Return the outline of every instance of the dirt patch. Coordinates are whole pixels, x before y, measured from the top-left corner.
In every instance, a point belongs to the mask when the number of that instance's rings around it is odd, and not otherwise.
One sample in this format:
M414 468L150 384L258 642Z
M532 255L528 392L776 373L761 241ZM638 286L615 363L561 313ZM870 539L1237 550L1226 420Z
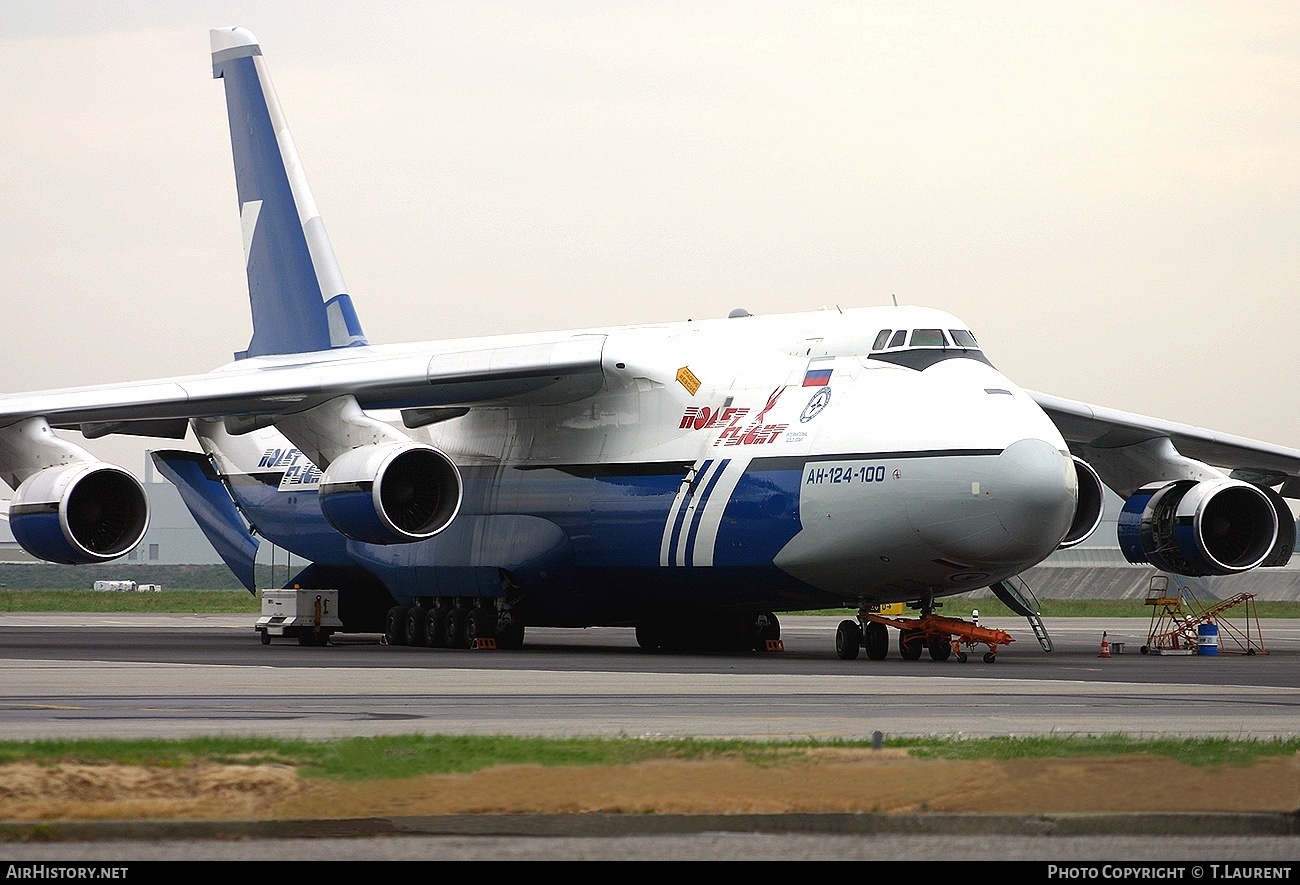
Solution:
M1300 809L1300 757L1269 759L1247 767L1194 768L1169 760L1132 757L1103 759L963 762L912 759L900 751L830 751L773 766L751 764L737 759L702 761L652 761L631 765L570 768L503 766L471 774L346 783L301 778L291 766L198 764L178 767L14 763L0 766L0 819L9 821L115 819L331 819L462 813L615 813L948 812L1021 813L1177 811L1286 812Z

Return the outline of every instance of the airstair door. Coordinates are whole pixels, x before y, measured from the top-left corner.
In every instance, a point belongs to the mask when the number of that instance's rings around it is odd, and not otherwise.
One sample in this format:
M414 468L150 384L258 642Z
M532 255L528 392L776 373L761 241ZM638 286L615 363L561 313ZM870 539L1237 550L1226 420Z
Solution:
M1032 590L1024 579L1018 575L990 586L996 597L1014 612L1026 617L1040 645L1045 652L1052 652L1053 644L1043 624L1038 609L1038 602Z

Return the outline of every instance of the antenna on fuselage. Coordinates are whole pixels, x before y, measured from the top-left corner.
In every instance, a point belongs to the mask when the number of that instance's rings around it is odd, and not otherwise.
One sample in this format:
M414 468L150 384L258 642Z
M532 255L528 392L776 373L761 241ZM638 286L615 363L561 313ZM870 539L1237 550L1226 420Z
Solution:
M893 305L898 307L898 304L896 294L891 293L891 297L893 301Z

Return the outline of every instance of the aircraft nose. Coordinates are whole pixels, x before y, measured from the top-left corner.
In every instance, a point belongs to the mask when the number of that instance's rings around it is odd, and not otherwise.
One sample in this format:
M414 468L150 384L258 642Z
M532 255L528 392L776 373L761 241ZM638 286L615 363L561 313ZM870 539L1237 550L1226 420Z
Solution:
M947 518L917 528L928 541L951 559L973 566L1004 567L1010 566L1031 567L1055 550L1070 527L1077 501L1077 479L1071 459L1044 439L1026 438L1009 445L974 477L969 489L948 500Z

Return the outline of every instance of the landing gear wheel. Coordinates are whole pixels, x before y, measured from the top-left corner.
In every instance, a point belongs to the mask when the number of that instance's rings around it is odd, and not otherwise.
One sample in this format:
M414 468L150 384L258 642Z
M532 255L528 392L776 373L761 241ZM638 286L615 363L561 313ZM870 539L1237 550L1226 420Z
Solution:
M468 648L465 629L466 623L466 611L458 607L452 607L447 612L444 624L444 646L448 648L461 649Z
M923 632L915 630L900 630L898 640L900 656L905 660L912 661L919 660L926 644Z
M657 625L647 623L636 625L635 634L638 645L643 651L651 652L658 651L662 645L662 631Z
M425 622L425 645L430 648L446 648L446 617L447 609L443 606L436 606L430 610Z
M496 634L496 619L495 612L488 609L475 607L467 612L465 620L465 645L472 648L477 639L494 639Z
M525 631L525 624L512 622L506 625L499 625L497 631L497 644L499 649L512 650L519 650L523 646Z
M386 644L392 646L405 644L405 622L408 613L406 607L398 605L391 608L387 613L385 621L384 639Z
M842 660L853 660L858 657L862 636L862 632L858 624L851 620L844 620L839 623L836 633L835 642L837 656Z
M988 652L983 655L983 659L984 663L989 664L996 662L996 655L992 652Z
M758 636L754 644L754 651L766 651L766 642L779 640L781 631L779 620L773 612L766 612L759 618L762 622L759 628Z
M967 653L963 651L959 651L957 655L958 662L963 664L967 662L968 658Z
M952 651L951 638L943 635L938 635L929 637L927 644L929 654L932 660L939 662L946 661L951 655Z
M415 606L410 609L405 620L405 644L416 647L425 646L427 641L425 631L429 610L421 606Z
M864 642L867 656L869 660L884 660L888 654L889 640L888 629L886 625L879 622L871 621L866 625Z

